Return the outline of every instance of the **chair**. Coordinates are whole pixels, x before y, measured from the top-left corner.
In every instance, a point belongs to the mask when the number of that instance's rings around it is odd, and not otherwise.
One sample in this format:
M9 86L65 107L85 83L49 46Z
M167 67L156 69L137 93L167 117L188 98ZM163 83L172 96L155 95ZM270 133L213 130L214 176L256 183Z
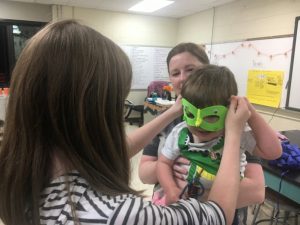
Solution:
M131 125L136 124L140 127L144 124L144 105L136 105L130 101L129 100L125 100L125 113L124 111L125 117L125 122L127 122ZM134 112L136 112L137 115L134 116L130 115Z
M163 87L169 85L169 82L165 81L151 81L147 88L147 98L152 97L150 98L154 97L153 95L155 94L155 97L162 97L163 91ZM160 110L157 110L155 106L153 107L146 106L144 111L147 113L148 112L152 113L150 114L152 115L156 115L158 114ZM158 106L157 108L159 108Z
M272 225L283 224L287 225L292 224L288 221L292 219L293 219L295 225L298 225L298 220L300 217L300 205L297 203L281 195L277 192L267 187L266 186L265 198L265 202L261 204L255 206L254 210L253 211L254 214L253 219L251 224L253 225L262 224L266 224L267 222ZM257 220L257 219L262 207L265 203L271 206L271 214L269 218Z

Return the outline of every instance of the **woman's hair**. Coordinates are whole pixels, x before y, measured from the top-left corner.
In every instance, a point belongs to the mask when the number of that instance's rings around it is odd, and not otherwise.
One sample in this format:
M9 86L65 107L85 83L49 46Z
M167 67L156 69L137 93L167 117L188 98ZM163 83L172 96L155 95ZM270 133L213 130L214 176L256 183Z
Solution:
M0 119L0 148L1 150L1 146L3 134L4 121Z
M122 193L135 193L129 186L130 168L123 118L124 101L129 92L132 76L132 72L129 60L123 51L113 42L96 31L73 20L66 20L48 25L31 38L22 52L13 71L5 123L4 135L0 155L0 217L5 224L39 224L39 202L41 191L50 182L54 154L61 156L66 162L67 171L75 169L97 190L105 194L115 195ZM27 210L31 214L28 219Z
M207 65L202 68L196 70L188 77L183 86L181 92L182 97L186 99L195 106L199 108L202 108L214 105L221 105L228 106L231 95L237 95L238 91L237 84L233 74L227 67L221 66L211 65Z
M181 43L170 49L172 50L168 53L167 60L167 66L169 71L169 65L171 58L181 53L187 52L194 56L195 57L203 64L209 64L209 59L205 51L201 46L194 43Z

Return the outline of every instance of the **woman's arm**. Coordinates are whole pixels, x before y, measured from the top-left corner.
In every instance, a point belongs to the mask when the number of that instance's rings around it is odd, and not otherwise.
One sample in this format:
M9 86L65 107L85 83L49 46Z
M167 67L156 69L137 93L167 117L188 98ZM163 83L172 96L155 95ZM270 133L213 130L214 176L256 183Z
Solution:
M280 157L282 153L282 149L281 146L280 141L277 134L255 109L252 104L250 104L248 100L244 97L248 104L248 107L251 113L251 117L249 118L248 123L252 130L256 141L257 146L254 151L253 154L262 158L272 160L270 159L275 159Z
M224 212L226 217L227 224L231 224L232 222L235 211L237 204L238 195L236 194L239 192L240 176L239 172L240 170L240 141L244 126L250 115L250 112L244 99L235 96L231 98L231 103L226 117L225 128L225 137L224 148L222 157L219 169L216 177L211 189L208 199L213 201L220 205Z
M130 157L134 156L134 155L148 144L159 132L171 122L175 119L182 115L182 112L181 97L177 97L176 103L163 113L158 116L146 124L139 128L127 134L127 140L129 148L128 148L130 152L129 153Z

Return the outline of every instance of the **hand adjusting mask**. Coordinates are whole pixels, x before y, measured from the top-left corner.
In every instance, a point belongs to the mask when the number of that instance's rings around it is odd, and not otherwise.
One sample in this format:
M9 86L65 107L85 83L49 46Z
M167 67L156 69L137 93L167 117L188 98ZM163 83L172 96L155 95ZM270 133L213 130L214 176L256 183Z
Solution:
M225 106L221 105L217 105L211 106L201 109L196 107L186 100L186 99L182 98L182 102L184 115L183 119L186 121L187 125L195 127L201 128L207 131L218 131L225 128L225 120L228 109ZM212 116L219 118L216 121L212 122L208 122L205 118Z

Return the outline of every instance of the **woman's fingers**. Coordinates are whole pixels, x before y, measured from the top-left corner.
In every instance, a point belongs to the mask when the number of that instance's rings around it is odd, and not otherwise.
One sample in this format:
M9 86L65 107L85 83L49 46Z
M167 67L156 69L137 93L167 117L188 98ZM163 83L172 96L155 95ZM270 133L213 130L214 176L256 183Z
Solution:
M178 157L175 161L176 165L177 164L189 165L190 163L191 162L187 159L183 157Z

